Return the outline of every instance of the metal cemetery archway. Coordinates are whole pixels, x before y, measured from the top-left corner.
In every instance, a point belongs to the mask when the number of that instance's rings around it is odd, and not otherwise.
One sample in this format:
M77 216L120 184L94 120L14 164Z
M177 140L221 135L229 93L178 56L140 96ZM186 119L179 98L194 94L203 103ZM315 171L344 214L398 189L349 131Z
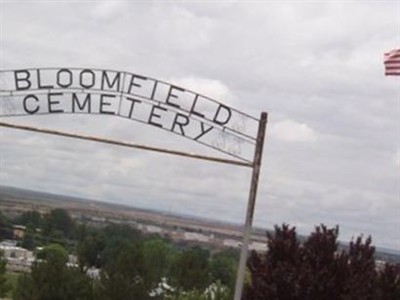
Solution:
M78 114L111 115L147 124L176 134L218 151L231 157L230 159L142 145L80 134L0 122L0 126L11 128L86 140L183 156L252 168L252 174L241 253L235 290L235 300L241 299L243 283L258 183L267 121L267 112L262 112L259 119L202 95L166 82L135 74L121 71L94 69L66 68L44 68L40 69L27 69L0 71L0 118L21 116L59 114Z

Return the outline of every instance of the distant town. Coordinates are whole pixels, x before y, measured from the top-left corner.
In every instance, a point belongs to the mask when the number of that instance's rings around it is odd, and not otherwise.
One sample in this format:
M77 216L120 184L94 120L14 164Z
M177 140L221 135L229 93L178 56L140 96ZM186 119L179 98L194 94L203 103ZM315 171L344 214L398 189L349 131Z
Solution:
M195 294L203 290L196 299L203 299L204 293L217 289L221 295L218 300L231 299L235 279L243 228L239 225L198 218L193 218L121 205L21 189L0 186L0 264L4 266L0 280L10 282L5 299L23 300L30 299L30 295L21 296L28 286L38 293L35 299L42 299L40 285L32 283L43 276L50 276L45 282L51 285L58 286L67 279L53 279L46 268L57 270L53 264L63 262L57 267L63 269L63 274L68 278L74 274L78 276L82 294L73 295L71 299L93 299L97 293L110 291L109 284L120 284L119 272L125 268L125 263L120 259L135 260L135 268L128 268L126 272L132 272L136 268L142 272L140 276L142 283L126 289L121 289L121 293L144 293L141 299L157 299L180 300L182 290L189 290ZM374 256L374 269L380 274L391 272L387 264L399 264L400 255L389 251L375 251ZM262 255L270 250L267 246L268 240L266 229L254 228L252 234L250 249ZM310 242L310 237L298 236L300 242ZM348 250L343 243L339 243L338 252ZM324 234L335 234L333 229L329 229ZM280 230L290 232L289 228L284 226ZM114 299L114 293L105 299ZM369 247L368 240L365 240L365 247ZM130 274L134 279L138 275ZM73 280L67 284L74 285Z
M243 226L201 218L176 215L175 214L142 209L129 206L67 196L34 191L11 187L0 186L0 209L6 216L15 217L27 211L35 210L41 213L46 213L55 208L62 208L68 211L74 220L96 226L103 226L108 223L121 224L127 224L139 230L145 234L157 234L161 236L170 238L174 241L188 244L201 245L216 249L225 247L240 248L241 245ZM252 240L248 248L257 251L267 251L267 244L266 229L254 228L252 234ZM376 256L381 260L396 263L400 262L400 252L378 249ZM18 238L23 237L25 227L16 225L14 229L14 236ZM303 241L306 237L300 237Z
M68 211L73 219L77 221L96 226L101 226L108 223L121 224L127 224L141 231L146 234L158 234L163 237L168 237L177 242L182 242L205 245L214 248L228 247L239 248L241 244L242 234L242 227L238 225L224 223L216 221L197 218L192 218L166 213L149 210L139 209L132 207L121 205L46 193L26 190L2 186L0 189L0 209L6 215L12 217L16 217L24 212L34 210L44 214L55 208L62 208ZM265 230L254 229L250 249L258 251L265 251L267 248ZM17 236L23 235L23 227L16 226L14 231Z

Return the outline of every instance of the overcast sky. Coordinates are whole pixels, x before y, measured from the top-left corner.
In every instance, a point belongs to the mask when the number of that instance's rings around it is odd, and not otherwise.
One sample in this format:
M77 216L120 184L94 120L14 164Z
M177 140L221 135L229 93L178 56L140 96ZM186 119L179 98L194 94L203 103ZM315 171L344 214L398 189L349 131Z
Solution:
M254 225L270 228L275 224L286 223L297 226L299 233L309 233L317 224L340 225L341 239L348 240L360 234L371 235L376 245L400 250L400 77L384 77L383 53L400 47L400 1L221 1L217 3L205 1L0 1L0 62L2 70L41 67L73 67L113 69L149 76L191 89L257 117L264 111L270 113ZM74 140L0 128L0 184L84 197L240 223L244 222L251 173L249 169ZM9 118L0 118L5 121L89 134L193 152L220 155L203 146L151 126L109 116L58 115Z

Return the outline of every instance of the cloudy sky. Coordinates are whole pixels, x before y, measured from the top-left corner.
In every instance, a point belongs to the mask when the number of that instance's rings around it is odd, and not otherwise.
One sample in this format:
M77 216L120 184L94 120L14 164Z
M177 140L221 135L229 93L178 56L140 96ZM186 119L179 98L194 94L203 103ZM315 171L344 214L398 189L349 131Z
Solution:
M0 1L0 62L2 70L44 67L68 67L101 68L126 71L159 79L196 91L257 117L264 111L270 113L254 225L270 228L275 224L288 223L297 227L300 233L309 233L317 224L340 225L342 241L360 234L371 235L377 246L400 249L400 78L384 76L383 53L400 46L400 1L222 1L215 3L203 1ZM251 173L250 169L81 141L0 128L0 184L71 195L241 223L244 219ZM211 155L218 154L203 146L151 126L109 116L66 115L2 118L1 121L32 125L105 137Z

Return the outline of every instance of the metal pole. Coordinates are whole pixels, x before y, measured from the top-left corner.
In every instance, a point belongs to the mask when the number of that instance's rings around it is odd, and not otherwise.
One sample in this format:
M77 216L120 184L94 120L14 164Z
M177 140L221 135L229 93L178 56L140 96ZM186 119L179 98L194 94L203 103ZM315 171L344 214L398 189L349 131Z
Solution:
M257 140L254 157L250 191L246 215L245 225L243 237L243 243L241 249L240 259L238 269L235 289L234 300L241 300L244 280L248 253L248 247L250 242L251 234L251 230L253 219L256 197L259 178L265 134L267 119L267 112L262 112L260 121L258 129Z

